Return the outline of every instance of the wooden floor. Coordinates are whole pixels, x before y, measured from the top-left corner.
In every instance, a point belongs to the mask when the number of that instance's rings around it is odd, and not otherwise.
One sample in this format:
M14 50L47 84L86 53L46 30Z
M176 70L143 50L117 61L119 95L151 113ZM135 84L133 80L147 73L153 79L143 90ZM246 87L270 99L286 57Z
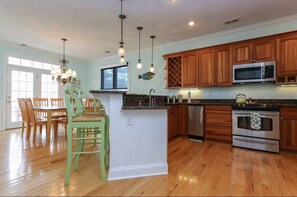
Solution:
M30 143L20 137L20 130L0 132L0 194L5 196L30 195L63 196L61 195L114 196L190 196L205 195L216 196L286 196L297 196L297 155L276 154L237 148L233 149L231 145L208 142L201 143L191 141L182 137L176 138L169 142L168 152L169 174L167 175L108 182L104 184L100 178L99 155L82 155L79 170L71 172L70 185L65 187L63 183L65 174L66 158L66 140L62 135L55 142L45 143L45 136L38 136L35 143Z

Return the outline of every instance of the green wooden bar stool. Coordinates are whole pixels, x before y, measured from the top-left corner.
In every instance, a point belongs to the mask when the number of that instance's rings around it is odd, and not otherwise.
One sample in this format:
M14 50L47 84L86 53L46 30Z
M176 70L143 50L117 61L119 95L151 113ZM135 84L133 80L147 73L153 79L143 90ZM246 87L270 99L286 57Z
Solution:
M100 163L103 183L106 181L105 162L107 167L109 165L108 156L107 140L108 142L107 138L109 131L109 118L104 115L84 115L83 112L84 112L82 103L81 98L82 92L78 88L70 87L70 86L65 88L65 98L67 110L68 120L68 136L67 140L68 144L67 156L66 175L64 184L68 186L71 172L72 158L76 157L75 158L75 170L79 169L78 168L80 154L100 153ZM100 150L88 151L84 151L84 145L88 143L88 141L96 142L96 144L100 144ZM72 142L76 140L76 150L71 150L73 149ZM76 135L72 133L74 128L76 128Z

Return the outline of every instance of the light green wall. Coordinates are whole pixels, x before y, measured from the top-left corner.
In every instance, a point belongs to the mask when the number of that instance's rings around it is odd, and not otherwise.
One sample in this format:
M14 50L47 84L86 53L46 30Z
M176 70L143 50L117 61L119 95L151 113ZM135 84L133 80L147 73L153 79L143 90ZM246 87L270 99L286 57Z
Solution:
M137 78L138 75L148 71L150 64L151 53L149 49L142 51L142 61L145 66L142 70L137 70L136 67L138 56L136 52L126 54L126 59L129 63L130 69L129 84L130 82L129 91L131 93L142 93L147 94L150 88L154 88L156 90L156 94L163 94L172 95L183 94L185 99L187 97L186 90L169 90L165 89L166 82L165 78L166 72L164 69L165 65L162 55L170 53L188 50L243 40L297 30L297 17L292 17L287 19L259 24L256 26L252 26L234 30L227 32L222 32L194 39L187 40L158 47L154 51L155 76L152 80L146 81ZM193 98L208 98L212 99L223 98L234 98L239 93L245 93L248 97L257 98L274 98L297 99L297 87L282 87L271 84L250 84L248 85L237 85L232 87L218 88L205 88L198 90L192 90ZM100 90L100 67L117 63L119 58L117 57L110 57L108 58L100 59L90 62L87 73L87 90ZM158 43L158 35L154 42Z

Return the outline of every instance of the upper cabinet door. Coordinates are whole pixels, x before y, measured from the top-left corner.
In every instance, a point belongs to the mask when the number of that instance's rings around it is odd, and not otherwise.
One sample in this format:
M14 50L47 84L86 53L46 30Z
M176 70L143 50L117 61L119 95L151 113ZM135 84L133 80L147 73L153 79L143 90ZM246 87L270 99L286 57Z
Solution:
M204 50L200 50L198 53L198 59L199 77L199 85L202 86L215 86L214 77L215 73L214 66L214 50L212 49L206 49Z
M277 39L277 74L278 76L283 75L297 75L297 34L293 35L284 36Z
M253 62L260 62L271 61L275 61L276 59L276 43L275 39L259 39L253 42Z
M216 76L215 83L216 86L231 86L232 84L232 62L231 57L232 59L230 46L223 46L215 49L214 53L215 69Z
M233 45L233 64L241 64L248 63L252 62L253 58L252 57L252 47L250 42L244 42L239 44Z
M197 56L196 52L191 52L189 53L185 53L183 56L182 75L182 86L185 87L193 87L198 86L198 81L197 79L198 75L197 60Z

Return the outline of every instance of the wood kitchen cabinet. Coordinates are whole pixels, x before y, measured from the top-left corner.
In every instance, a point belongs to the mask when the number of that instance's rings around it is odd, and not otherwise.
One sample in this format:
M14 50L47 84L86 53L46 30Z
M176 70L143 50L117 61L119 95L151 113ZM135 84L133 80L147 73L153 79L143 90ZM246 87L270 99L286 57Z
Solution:
M205 107L205 138L208 139L221 140L219 141L231 142L232 136L232 110L231 106L222 106L208 105L206 106Z
M169 108L167 113L168 115L168 139L172 138L178 135L188 135L188 109L187 105L174 105Z
M199 80L199 85L203 87L210 86L214 86L214 77L215 73L214 66L214 51L212 47L211 49L199 50L198 52L198 56Z
M214 61L215 69L214 67L215 73L214 77L215 81L214 82L216 86L231 86L233 85L232 72L232 58L231 49L229 45L224 45L226 46L217 47L215 48L214 53Z
M178 114L179 122L179 127L178 134L183 135L188 135L188 106L186 105L179 105L179 116Z
M277 76L292 75L297 75L297 33L292 33L294 34L290 34L282 36L278 38L277 39Z
M233 64L241 64L257 62L272 61L276 60L276 43L275 38L260 38L251 41L247 41L241 42L237 44L232 45L233 51Z
M294 151L296 154L297 150L297 108L292 108L282 107L280 110L280 150L283 151Z
M182 87L196 87L199 85L198 82L198 74L197 59L197 55L195 51L194 52L190 52L186 53L183 54L182 75Z
M169 106L167 113L167 123L168 127L167 125L168 133L168 139L169 139L176 136L178 132L179 129L178 118L179 109L177 105L175 105L170 107Z
M199 72L199 84L201 87L222 86L232 86L232 70L231 51L230 46L226 45L218 47L216 47L206 50L202 50L198 52Z

